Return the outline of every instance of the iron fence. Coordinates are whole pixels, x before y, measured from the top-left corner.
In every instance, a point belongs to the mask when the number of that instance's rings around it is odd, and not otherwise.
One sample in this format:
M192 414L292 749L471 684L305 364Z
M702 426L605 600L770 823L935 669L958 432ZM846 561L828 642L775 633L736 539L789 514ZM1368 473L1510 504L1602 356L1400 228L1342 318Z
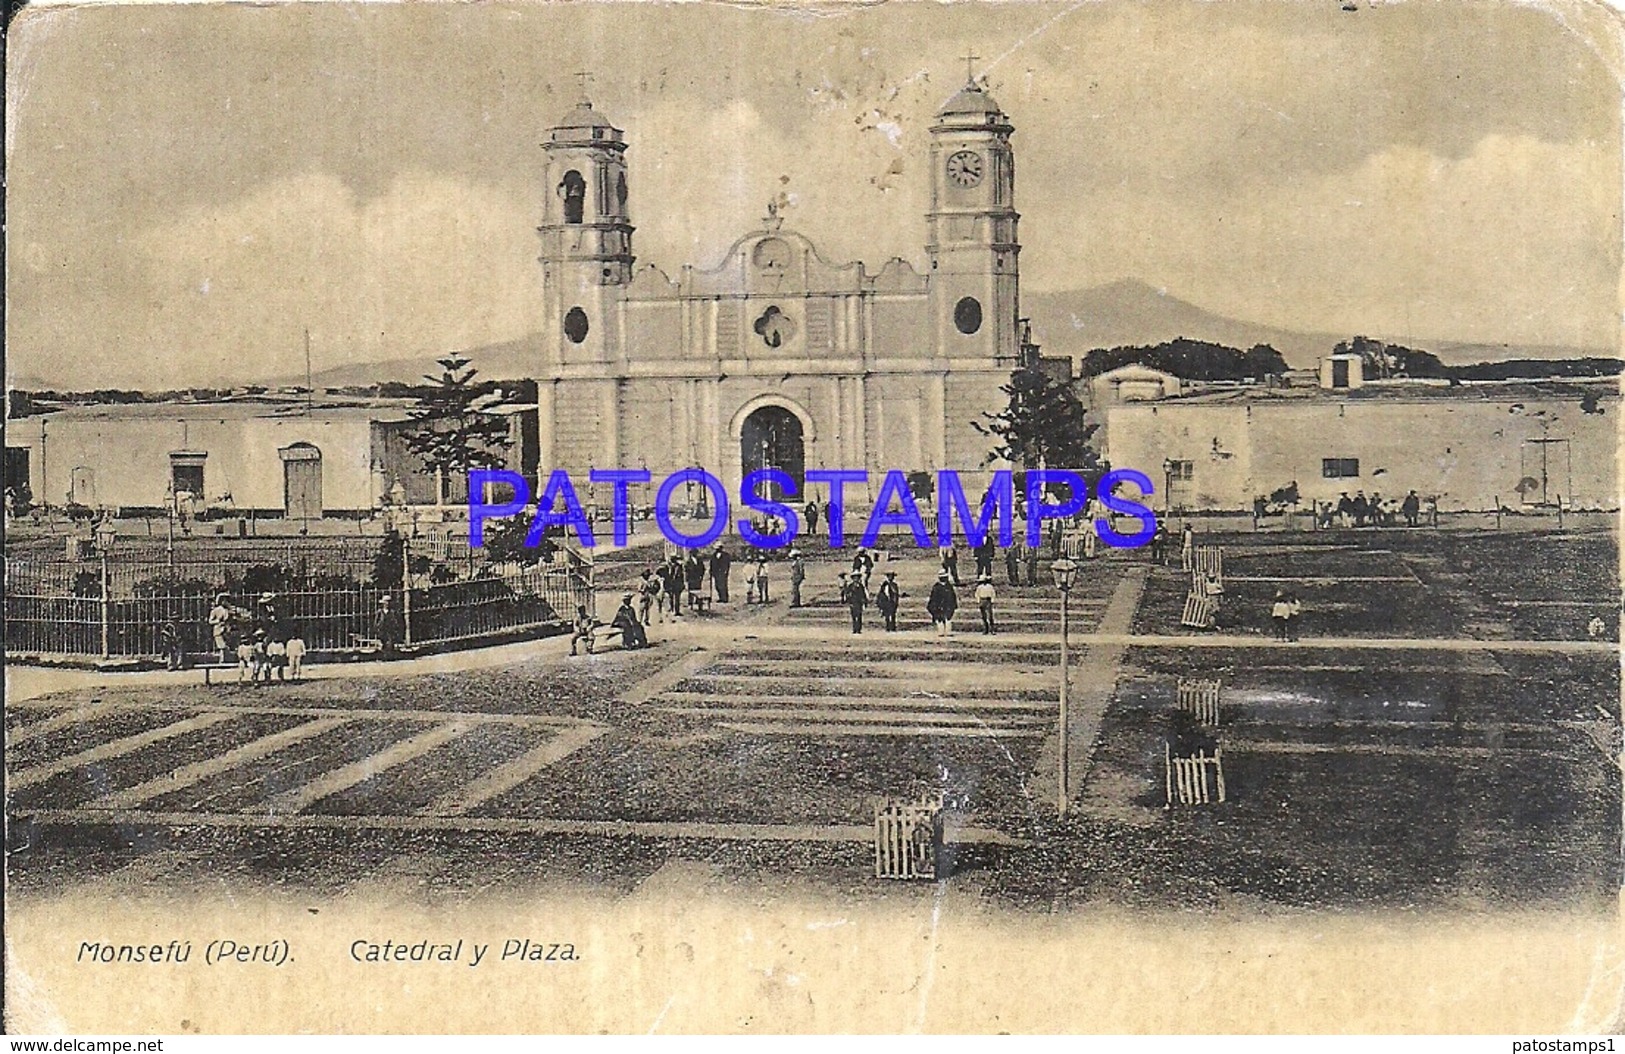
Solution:
M311 650L346 650L380 638L381 601L390 596L402 643L420 645L456 642L568 623L578 605L594 608L590 565L562 550L551 565L498 564L472 560L448 581L436 573L406 570L419 554L409 545L402 554L402 574L378 585L376 554L326 546L273 548L226 557L157 562L110 552L82 560L51 559L37 552L7 557L4 611L6 650L13 654L147 658L166 656L171 647L166 635L178 635L181 650L191 656L207 656L217 647L209 616L222 594L232 616L224 636L230 646L272 620L283 635L300 637ZM278 569L280 587L269 590L243 582L246 561Z

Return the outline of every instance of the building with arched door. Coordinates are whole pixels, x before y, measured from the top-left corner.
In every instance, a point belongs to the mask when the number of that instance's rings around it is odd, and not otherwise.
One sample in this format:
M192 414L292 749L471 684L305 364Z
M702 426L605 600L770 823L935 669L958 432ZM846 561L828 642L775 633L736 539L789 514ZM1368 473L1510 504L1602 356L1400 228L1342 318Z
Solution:
M1001 389L1024 352L1020 320L1013 125L986 90L970 82L941 107L931 126L925 274L898 258L871 274L861 263L828 261L809 238L787 227L773 208L712 266L683 266L674 275L653 265L637 266L633 250L635 189L627 184L627 136L584 99L552 128L547 139L541 226L544 313L538 398L539 462L583 477L594 467L648 468L657 480L678 469L697 465L721 477L733 494L744 472L766 465L784 470L799 483L812 468L868 469L875 488L884 469L984 471L990 443L972 424L1005 405Z

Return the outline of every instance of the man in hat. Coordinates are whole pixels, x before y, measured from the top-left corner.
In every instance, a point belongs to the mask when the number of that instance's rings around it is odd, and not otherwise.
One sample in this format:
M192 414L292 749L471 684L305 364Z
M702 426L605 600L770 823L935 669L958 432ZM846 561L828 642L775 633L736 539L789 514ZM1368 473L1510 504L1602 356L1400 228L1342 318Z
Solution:
M625 593L620 605L612 619L611 626L621 631L623 647L629 650L646 647L649 643L643 626L632 607L633 594Z
M687 592L687 606L691 609L696 609L699 605L699 595L704 586L706 571L705 563L697 552L690 550L683 561L683 577Z
M674 619L681 617L681 598L684 586L684 573L680 557L674 552L662 566L661 575L663 588L669 603L671 613Z
M790 560L790 608L798 608L802 606L801 595L801 588L805 578L805 567L802 555L799 550L792 549L789 554Z
M404 637L404 624L399 612L394 607L391 595L386 592L381 597L375 625L375 636L379 640L383 654L389 657L393 657Z
M977 600L983 627L984 634L992 634L996 633L993 607L995 596L995 588L993 584L991 574L985 574L980 577L974 594Z
M728 579L733 557L718 543L711 559L709 568L717 603L729 603L729 590Z
M1005 550L1005 563L1008 582L1012 587L1020 584L1020 549L1018 545L1013 544Z
M819 524L820 508L816 500L810 500L805 505L805 517L807 525L807 532L810 537L817 535Z
M1279 641L1286 641L1288 637L1288 621L1290 617L1291 608L1284 591L1277 589L1271 611L1275 639Z
M661 591L660 582L655 578L651 569L645 568L641 573L637 588L637 598L639 619L642 624L647 625L651 623L651 616L659 611L658 604Z
M893 632L897 629L896 617L900 602L900 589L896 581L896 571L887 571L876 595L876 605L883 617L886 631Z
M853 634L861 634L864 610L868 601L868 596L859 574L855 573L849 575L844 573L840 576L842 581L841 592L841 599L849 608Z
M937 581L928 596L927 609L939 636L951 635L953 615L957 609L957 595L949 579L949 574L946 569L939 572Z

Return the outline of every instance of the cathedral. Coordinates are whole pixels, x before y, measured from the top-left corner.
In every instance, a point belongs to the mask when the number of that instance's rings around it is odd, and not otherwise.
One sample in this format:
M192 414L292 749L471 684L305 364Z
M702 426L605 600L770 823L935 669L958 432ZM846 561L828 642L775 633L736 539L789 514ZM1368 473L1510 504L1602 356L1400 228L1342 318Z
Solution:
M873 491L886 469L983 471L992 442L971 425L1006 402L999 390L1026 353L1018 305L1018 243L1011 122L988 93L971 80L939 109L930 129L930 201L926 274L897 258L870 274L861 262L832 263L771 209L758 228L739 237L716 267L683 266L675 280L653 265L635 266L625 135L584 99L551 129L546 144L542 244L544 328L538 413L539 463L583 478L591 468L647 468L657 481L682 467L704 467L736 495L742 475L761 467L780 468L800 485L808 468L867 469Z

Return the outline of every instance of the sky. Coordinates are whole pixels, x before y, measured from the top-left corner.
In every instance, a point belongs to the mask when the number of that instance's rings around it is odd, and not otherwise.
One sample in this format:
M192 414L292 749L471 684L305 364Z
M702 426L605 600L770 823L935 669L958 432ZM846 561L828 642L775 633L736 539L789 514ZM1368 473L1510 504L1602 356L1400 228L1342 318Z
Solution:
M8 68L7 374L68 386L181 386L301 375L308 327L315 369L513 341L539 329L540 142L583 90L625 132L638 264L713 266L771 201L832 260L905 258L924 269L925 146L931 114L975 71L1014 122L1023 289L1071 290L1133 278L1226 316L1294 330L1501 344L1557 344L1618 354L1621 287L1621 41L1612 16L1598 4L1380 3L1152 0L974 3L895 2L770 8L628 2L44 6L25 10L12 27Z

